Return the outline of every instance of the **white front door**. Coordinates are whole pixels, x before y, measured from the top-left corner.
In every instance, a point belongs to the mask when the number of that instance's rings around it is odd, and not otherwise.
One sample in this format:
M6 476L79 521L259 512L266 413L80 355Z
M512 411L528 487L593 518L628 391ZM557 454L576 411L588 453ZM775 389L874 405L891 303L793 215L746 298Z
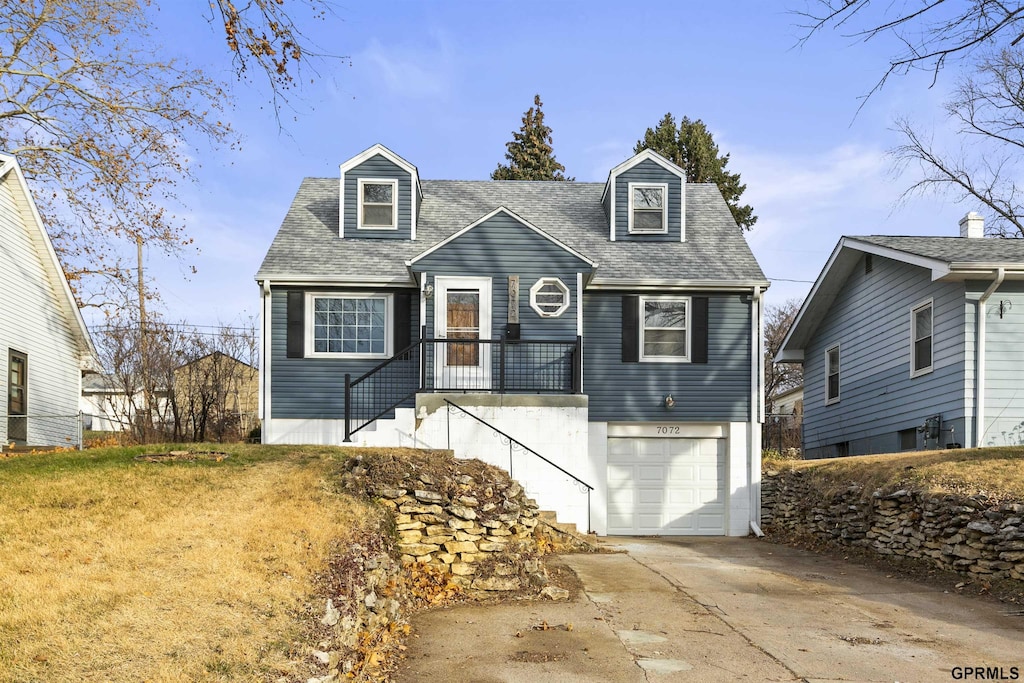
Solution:
M456 340L491 339L491 278L443 276L436 276L435 281L435 320L434 331L435 339ZM491 353L489 344L448 342L435 343L435 389L468 389L491 390Z

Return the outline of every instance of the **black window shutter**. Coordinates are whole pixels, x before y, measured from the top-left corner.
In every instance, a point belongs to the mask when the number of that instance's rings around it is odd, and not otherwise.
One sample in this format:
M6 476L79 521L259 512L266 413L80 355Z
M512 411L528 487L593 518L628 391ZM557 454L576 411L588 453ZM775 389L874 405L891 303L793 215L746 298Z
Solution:
M287 358L304 358L304 333L305 329L304 316L304 309L305 297L303 291L287 291L287 333L286 354Z
M692 324L691 341L692 345L691 362L696 363L708 363L708 307L709 301L708 297L692 297Z
M639 361L639 329L640 321L639 296L622 296L622 319L621 323L622 331L622 353L621 360L625 363L634 363Z
M395 355L409 346L412 340L411 333L412 294L408 292L397 292L393 298L393 347L392 351Z

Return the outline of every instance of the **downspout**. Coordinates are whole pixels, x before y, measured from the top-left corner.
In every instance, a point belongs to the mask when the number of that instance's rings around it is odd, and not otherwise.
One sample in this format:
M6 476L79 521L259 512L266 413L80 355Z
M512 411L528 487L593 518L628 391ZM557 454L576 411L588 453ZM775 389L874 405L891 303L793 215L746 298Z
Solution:
M748 483L750 512L749 516L750 526L757 534L761 517L760 491L761 477L761 432L760 425L764 418L763 389L764 356L763 351L763 294L760 286L754 286L751 304L751 344L752 348L751 371L751 402L748 465Z
M272 302L269 278L260 282L262 304L260 311L261 335L262 333L259 396L259 408L261 423L261 443L270 443L271 436L269 432L270 422L269 417L271 413L270 408L271 397L270 392L270 340L271 306Z
M975 385L976 389L975 408L974 447L981 447L985 429L984 425L985 415L985 366L986 326L985 303L1003 282L1005 275L1005 268L997 268L996 277L978 300L977 310L976 337L976 374Z

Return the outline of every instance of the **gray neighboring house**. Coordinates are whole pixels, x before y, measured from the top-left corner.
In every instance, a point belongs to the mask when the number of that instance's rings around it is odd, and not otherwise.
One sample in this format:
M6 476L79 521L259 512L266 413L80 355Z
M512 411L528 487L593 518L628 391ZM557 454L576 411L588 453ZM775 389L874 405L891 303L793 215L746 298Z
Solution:
M4 383L0 395L0 449L11 444L22 446L59 446L80 445L79 402L83 372L96 372L99 366L94 347L78 307L39 215L22 170L13 156L0 153L0 379Z
M263 442L452 448L459 457L477 457L510 470L542 507L558 511L560 519L603 534L746 534L759 513L763 294L769 285L715 185L686 183L683 170L648 150L611 169L606 183L421 180L417 167L379 144L341 164L339 178L305 178L256 276L262 295L261 413Z
M803 439L805 457L827 457L935 448L1024 444L1024 274L1024 240L985 238L982 217L972 212L960 222L960 237L878 236L842 237L814 285L775 359L780 362L796 362L804 364L804 410Z

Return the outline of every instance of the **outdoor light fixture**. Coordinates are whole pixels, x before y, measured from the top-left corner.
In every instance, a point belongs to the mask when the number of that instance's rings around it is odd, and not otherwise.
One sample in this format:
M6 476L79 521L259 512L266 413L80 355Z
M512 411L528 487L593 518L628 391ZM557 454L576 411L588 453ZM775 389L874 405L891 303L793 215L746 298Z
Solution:
M424 296L428 299L432 298L433 293L434 289L433 285L429 284L424 288Z
M675 401L672 395L668 393L664 400L664 404L666 408L670 409L674 407Z

